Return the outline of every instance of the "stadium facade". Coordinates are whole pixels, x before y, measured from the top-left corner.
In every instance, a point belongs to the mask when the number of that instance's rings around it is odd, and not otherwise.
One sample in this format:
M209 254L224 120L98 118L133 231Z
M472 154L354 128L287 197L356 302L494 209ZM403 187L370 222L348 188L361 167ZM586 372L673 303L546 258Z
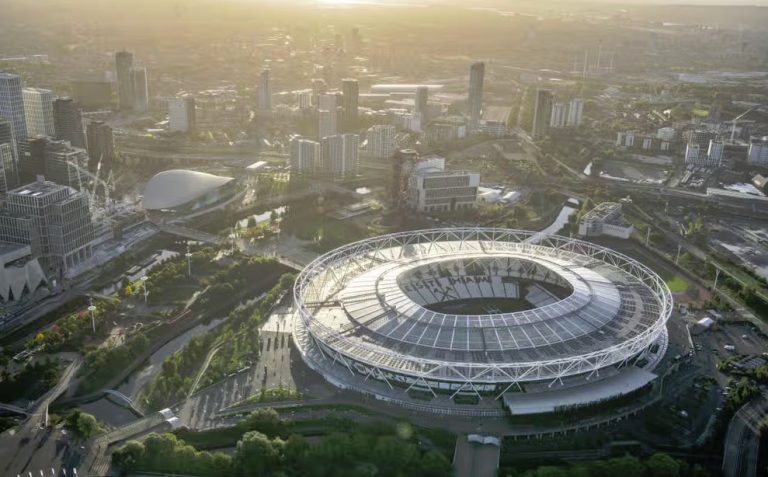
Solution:
M299 274L294 290L295 307L294 338L305 362L338 387L351 388L380 399L408 403L417 394L420 400L431 401L426 408L450 408L459 397L470 395L483 402L502 400L510 412L519 414L555 411L607 400L643 389L657 377L652 372L667 348L666 324L673 307L671 294L664 281L644 265L617 252L583 241L525 231L479 228L447 228L399 233L372 238L336 249L316 259Z

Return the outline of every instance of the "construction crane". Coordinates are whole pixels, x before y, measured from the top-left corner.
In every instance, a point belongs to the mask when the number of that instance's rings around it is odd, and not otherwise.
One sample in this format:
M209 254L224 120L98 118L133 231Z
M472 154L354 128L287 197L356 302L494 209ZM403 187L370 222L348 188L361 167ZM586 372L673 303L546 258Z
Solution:
M101 159L97 165L97 169L95 174L90 172L88 169L74 162L69 163L71 167L75 168L78 172L79 190L85 193L89 198L90 203L97 206L97 190L100 185L104 189L104 197L103 204L108 207L110 203L110 194L114 189L114 178L111 171L106 180L100 178L98 174L101 167ZM83 184L82 179L83 175L87 177L92 181L92 190L88 189L87 184Z
M731 120L732 126L731 131L730 142L733 143L735 136L736 125L738 121L751 112L761 107L762 106L755 106L735 118Z

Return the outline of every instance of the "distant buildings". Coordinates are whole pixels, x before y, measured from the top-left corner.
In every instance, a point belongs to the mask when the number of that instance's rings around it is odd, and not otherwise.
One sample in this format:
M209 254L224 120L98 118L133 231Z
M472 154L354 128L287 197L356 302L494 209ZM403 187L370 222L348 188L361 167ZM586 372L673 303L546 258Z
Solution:
M429 120L428 111L428 107L429 87L421 85L416 88L415 96L414 101L414 113L420 114L422 119L423 123L427 124Z
M18 169L14 153L9 143L0 143L0 199L5 197L8 191L14 188L18 185Z
M311 175L319 165L321 152L320 151L320 143L306 139L298 138L291 139L289 147L290 163L292 173L298 175Z
M483 120L481 124L481 131L485 134L497 137L502 137L507 135L509 131L509 119L512 112L511 108L503 106L486 106L483 110Z
M133 53L126 51L120 51L115 54L116 72L117 74L119 109L124 111L133 110L140 112L146 112L149 106L148 85L147 73L146 68L140 67L134 67L134 58Z
M7 120L0 116L0 145L6 144L10 147L12 155L13 155L14 161L18 161L18 156L13 134L13 127L11 123Z
M717 139L717 135L713 132L708 130L695 130L690 132L689 139L685 151L685 163L691 165L702 167L721 167L724 155L724 144Z
M257 110L266 112L272 110L272 91L270 73L270 69L264 69L260 72L257 93Z
M561 102L557 102L552 105L552 108L549 127L552 128L562 128L566 127L567 119L567 111L566 104Z
M53 107L54 95L52 91L46 89L36 88L25 88L22 90L23 96L25 117L28 136L33 137L41 135L53 138L55 135L54 126Z
M764 137L760 138L756 137L752 137L750 140L747 159L747 163L752 166L764 167L768 167L768 137Z
M546 134L550 123L553 97L551 91L547 90L538 90L536 96L532 129L531 135L534 139L542 137Z
M357 79L344 79L342 82L342 118L343 130L346 132L352 132L356 130L358 122L359 96L359 85Z
M412 149L400 149L395 152L392 162L391 200L393 209L401 211L405 210L408 205L408 194L409 176L419 158L418 152Z
M424 131L424 141L430 145L438 145L465 138L468 134L466 121L462 118L457 116L450 116L436 119L430 122Z
M319 174L329 177L335 178L355 176L359 170L359 136L355 134L343 134L339 135L324 137L321 141L321 159L322 169Z
M569 127L578 127L581 125L583 117L583 99L579 98L574 98L569 102L568 112L568 116L566 124Z
M469 120L469 128L471 132L477 131L479 127L482 110L483 92L485 65L483 62L478 62L471 65L470 72L469 91L468 98Z
M665 152L670 151L672 147L672 143L669 141L661 139L653 135L643 134L634 131L618 132L615 146L627 149L633 149L647 151Z
M629 238L633 231L633 226L623 218L621 203L605 202L600 204L583 216L579 224L579 234L583 237L597 237L602 235L625 239Z
M0 214L0 242L4 242L30 246L32 257L39 259L47 275L66 275L68 271L91 258L94 229L86 195L69 187L44 180L40 177L37 181L10 191L5 202L4 210Z
M318 99L318 139L338 134L339 130L339 126L343 113L343 109L341 106L341 93L330 93L320 95Z
M188 132L194 130L196 125L196 120L195 101L193 96L189 95L186 95L168 100L169 122L169 127L170 131L181 132Z
M18 146L28 138L23 97L22 93L21 78L17 75L6 73L0 73L0 116L7 120L12 125L13 143L14 150L18 156Z
M53 114L55 135L56 139L69 141L72 146L82 148L86 147L85 135L83 128L83 122L80 107L72 98L67 97L54 100L53 105Z
M583 116L583 100L580 98L574 98L569 102L556 102L552 104L549 122L549 127L554 129L570 127L578 127L581 125Z
M105 178L112 169L115 152L113 130L109 125L102 121L91 121L87 127L87 148L89 157L88 170L94 173L98 173L100 177Z
M332 178L339 178L353 176L359 172L359 136L354 134L338 134L322 138L320 142L316 142L298 137L291 140L290 145L290 163L292 172L299 176L310 176Z
M76 102L84 109L89 111L93 110L108 109L111 107L111 103L112 87L110 82L106 81L94 81L80 80L71 82L72 86L73 96Z
M62 141L48 140L45 145L44 152L44 164L43 175L51 181L61 185L68 186L75 189L82 190L89 184L90 180L87 174L89 162L89 156L85 149L73 147L66 141Z
M126 51L118 51L115 55L118 91L118 104L120 110L129 110L134 107L135 101L135 91L132 71L134 58L133 53Z
M147 112L149 108L149 100L148 85L147 72L146 68L140 67L135 67L131 69L131 75L134 91L134 102L133 107L136 112Z
M478 189L480 182L480 175L476 173L460 171L445 171L445 159L439 156L425 156L417 161L413 166L408 179L407 200L409 208L422 212L450 212L476 208Z
M661 140L670 142L676 139L677 135L675 128L669 127L662 127L657 130L657 138Z
M392 157L396 148L396 130L395 126L389 125L375 125L368 129L366 134L367 144L367 156L377 159L387 159Z

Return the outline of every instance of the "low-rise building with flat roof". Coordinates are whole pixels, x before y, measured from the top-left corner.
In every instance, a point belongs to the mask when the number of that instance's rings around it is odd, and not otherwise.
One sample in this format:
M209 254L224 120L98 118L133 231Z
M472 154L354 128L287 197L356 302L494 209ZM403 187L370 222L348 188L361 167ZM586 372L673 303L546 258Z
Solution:
M610 202L603 202L587 213L581 220L579 226L579 235L586 237L608 236L620 238L624 239L628 239L633 231L633 226L624 219L622 212L622 207L620 203Z

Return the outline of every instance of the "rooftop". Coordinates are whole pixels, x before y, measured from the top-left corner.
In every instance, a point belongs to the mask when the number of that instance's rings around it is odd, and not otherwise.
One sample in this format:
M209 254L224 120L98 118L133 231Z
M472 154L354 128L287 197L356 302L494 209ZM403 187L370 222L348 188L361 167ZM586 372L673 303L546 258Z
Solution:
M143 197L143 205L145 209L154 210L171 209L182 206L195 200L235 180L230 177L224 177L197 171L185 170L167 170L157 174L150 179L145 186Z

